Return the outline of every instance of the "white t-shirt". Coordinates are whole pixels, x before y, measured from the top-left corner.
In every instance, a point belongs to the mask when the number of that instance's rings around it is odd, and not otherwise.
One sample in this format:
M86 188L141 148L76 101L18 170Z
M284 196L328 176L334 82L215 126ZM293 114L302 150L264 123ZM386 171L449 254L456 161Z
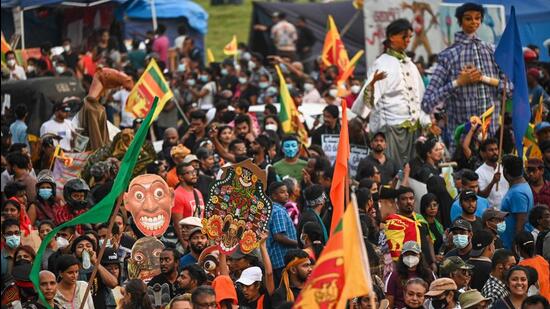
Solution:
M125 89L120 89L122 90L119 90L113 94L113 99L118 102L120 103L121 121L120 126L123 127L132 127L135 118L133 114L125 110L127 101L127 99L130 93L129 91Z
M205 89L208 90L208 94L203 97L199 99L198 103L201 110L209 110L215 106L213 106L214 100L214 95L215 97L217 91L216 87L216 83L214 81L210 81L207 83L202 87L201 91Z
M502 176L501 176L498 187L498 191L496 191L496 185L493 186L491 191L488 197L489 205L495 208L500 209L502 200L509 188L509 185L506 179ZM485 163L476 170L476 172L479 176L479 186L480 190L484 190L489 184L492 180L496 171L495 169ZM500 170L502 174L502 166Z
M48 133L57 135L61 137L60 144L61 148L65 150L72 150L71 144L73 127L71 121L66 118L62 124L52 119L43 124L40 129L40 137L41 137Z
M10 70L10 80L25 80L27 79L25 71L21 66L17 65L16 64L13 70Z

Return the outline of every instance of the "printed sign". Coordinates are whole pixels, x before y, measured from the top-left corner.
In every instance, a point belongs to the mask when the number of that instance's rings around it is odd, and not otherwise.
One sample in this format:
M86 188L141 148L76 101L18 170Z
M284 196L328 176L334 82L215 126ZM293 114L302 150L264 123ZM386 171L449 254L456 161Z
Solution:
M326 156L333 165L335 161L338 148L339 134L323 134L321 137L321 145L324 152Z
M366 158L367 157L369 153L369 149L367 147L363 146L353 145L353 144L349 146L351 147L350 148L349 169L350 177L354 178L357 172L358 167L361 160Z

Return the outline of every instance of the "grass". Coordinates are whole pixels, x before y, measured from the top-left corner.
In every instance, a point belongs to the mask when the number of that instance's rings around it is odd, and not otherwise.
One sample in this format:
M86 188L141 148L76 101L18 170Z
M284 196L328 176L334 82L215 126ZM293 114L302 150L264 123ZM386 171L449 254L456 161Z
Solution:
M236 35L238 42L248 42L248 36L250 27L250 23L252 15L252 0L243 0L243 4L239 5L227 5L210 6L210 0L195 0L195 2L202 6L209 13L208 31L206 38L206 47L211 49L217 62L227 57L223 53L223 48L231 40L233 35Z

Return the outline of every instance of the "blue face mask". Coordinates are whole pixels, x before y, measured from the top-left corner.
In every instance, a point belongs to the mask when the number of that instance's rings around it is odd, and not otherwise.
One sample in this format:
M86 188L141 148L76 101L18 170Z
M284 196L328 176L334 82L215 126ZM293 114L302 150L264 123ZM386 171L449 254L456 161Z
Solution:
M200 81L204 83L208 81L208 75L200 75L199 78Z
M506 222L504 221L501 222L496 225L497 234L498 233L500 234L505 232L506 228Z
M453 238L453 243L457 248L462 249L464 248L469 244L468 235L454 235Z
M187 85L192 86L194 86L196 83L194 79L189 79L186 81Z
M53 190L49 188L40 188L38 192L38 195L44 200L49 200L53 195Z
M6 244L9 247L13 249L18 247L20 244L20 236L18 235L11 235L9 236L5 236Z
M185 64L183 63L179 63L181 64L178 64L177 72L178 70L178 72L182 72L185 71Z
M293 140L290 140L283 143L283 152L286 158L294 158L298 153L299 148L298 146L298 142Z
M266 89L269 85L269 83L267 82L259 82L259 88L262 89Z
M222 68L220 73L222 73L220 74L224 76L228 75L228 70L224 68Z

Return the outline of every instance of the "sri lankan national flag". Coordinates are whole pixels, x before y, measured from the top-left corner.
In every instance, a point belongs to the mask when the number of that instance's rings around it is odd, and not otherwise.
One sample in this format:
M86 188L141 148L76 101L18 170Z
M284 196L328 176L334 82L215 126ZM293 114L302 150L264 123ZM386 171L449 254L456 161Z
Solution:
M321 56L323 66L326 67L333 65L337 66L339 71L338 80L343 81L347 80L352 73L355 67L355 64L363 53L362 50L355 54L351 62L349 57L334 21L333 17L329 14L328 19L328 30L326 34Z
M308 135L306 130L303 124L300 120L300 115L290 94L286 83L285 78L279 66L277 64L275 67L278 75L280 87L280 97L281 101L279 114L278 115L281 122L282 127L284 134L297 134L300 140L303 145L308 146Z
M366 295L372 292L372 284L368 259L359 220L357 202L354 194L352 194L352 202L348 206L334 234L331 235L327 244L316 263L313 271L297 299L294 308L300 309L319 308L333 308L342 309L346 307L347 300L356 297Z
M126 111L133 113L136 117L143 118L145 117L151 108L151 105L155 97L159 98L158 106L153 116L153 120L155 119L163 108L167 101L173 97L173 94L171 90L155 60L153 58L144 72L130 93L126 103Z

